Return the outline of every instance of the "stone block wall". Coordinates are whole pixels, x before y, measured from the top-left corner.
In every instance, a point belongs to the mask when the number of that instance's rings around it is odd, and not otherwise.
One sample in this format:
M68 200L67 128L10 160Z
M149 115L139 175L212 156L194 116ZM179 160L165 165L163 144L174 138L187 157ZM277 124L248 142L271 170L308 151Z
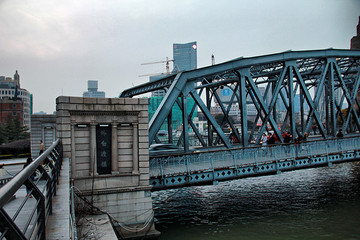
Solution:
M36 114L31 116L31 155L33 159L37 158L39 156L39 152L40 140L42 140L44 144L45 149L51 146L52 144L56 139L56 116L54 115L50 115L44 114L40 115Z
M152 201L151 197L150 192L142 191L129 191L122 194L111 194L100 195L96 196L96 200L98 208L104 209L108 212L110 212L113 217L117 219L122 219L123 223L128 224L135 223L142 223L146 221L149 216L149 211L147 210L152 208Z
M64 157L71 160L71 178L80 194L92 199L96 207L108 212L117 220L128 225L137 225L144 222L152 216L152 204L149 181L148 105L148 99L130 98L89 98L61 96L57 98L56 130L57 138L62 139ZM151 223L145 231L150 228L152 233L156 231Z
M96 137L94 133L96 125L110 125L112 129L112 144L116 144L112 148L113 155L111 160L112 170L111 176L117 178L122 178L126 179L125 184L129 184L129 181L135 186L148 186L149 173L148 168L148 99L122 99L68 97L61 96L57 98L57 116L56 120L57 128L57 137L62 139L64 151L64 157L72 158L71 171L71 178L81 180L86 184L86 179L92 179L92 175L98 175L96 167L96 146L94 142ZM119 187L118 183L113 187ZM129 177L134 179L129 180Z

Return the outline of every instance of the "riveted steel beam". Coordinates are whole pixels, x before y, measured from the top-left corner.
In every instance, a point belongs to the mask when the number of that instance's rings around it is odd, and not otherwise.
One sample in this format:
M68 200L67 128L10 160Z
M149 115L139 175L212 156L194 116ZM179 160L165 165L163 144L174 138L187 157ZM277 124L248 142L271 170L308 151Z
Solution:
M177 75L171 75L157 81L151 82L134 87L123 92L121 96L131 97L155 90L162 89L167 89L165 97L150 121L149 132L149 140L165 141L155 136L167 118L169 126L171 121L171 110L178 98L184 96L188 99L178 102L183 116L183 123L187 122L189 128L194 130L194 137L198 139L197 143L204 147L221 145L229 148L233 147L231 142L226 143L229 128L234 129L239 127L241 131L234 134L244 147L255 137L259 143L260 134L269 131L268 126L274 131L280 142L284 141L280 131L288 128L293 135L301 135L309 131L314 124L321 136L326 139L329 135L334 136L337 130L341 127L349 131L360 129L360 120L358 110L360 106L360 102L355 93L359 88L360 51L328 49L326 50L287 52L248 58L240 58L212 66L184 72ZM207 130L201 133L193 121L193 113L199 109L200 116L204 115L207 121ZM192 108L190 114L184 112L183 101L188 101L191 97L196 103L196 108ZM183 129L178 140L169 138L169 142L185 145L186 129ZM224 114L224 118L217 124L212 113L215 104L219 112ZM230 94L225 101L218 91L223 88L229 88ZM240 123L233 122L231 115L236 106L239 115ZM252 128L248 129L248 120L254 121ZM346 115L344 108L346 104L348 109ZM255 125L261 123L260 128ZM173 130L169 127L168 132ZM252 104L251 109L248 104ZM281 125L281 130L277 128Z

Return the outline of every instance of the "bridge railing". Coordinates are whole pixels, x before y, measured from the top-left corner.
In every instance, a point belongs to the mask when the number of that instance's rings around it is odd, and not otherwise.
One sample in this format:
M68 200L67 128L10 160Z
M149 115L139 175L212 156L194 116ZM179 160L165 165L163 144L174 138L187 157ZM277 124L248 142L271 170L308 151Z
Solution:
M233 167L233 168L255 164L260 164L287 159L296 159L311 156L327 155L333 153L352 151L360 148L360 137L348 137L346 138L338 138L323 140L318 140L303 142L299 144L277 144L265 146L257 146L244 148L221 150L217 150L206 152L195 152L191 154L162 156L156 157L150 159L150 175L153 177L160 177L176 175L180 173L187 173L189 174L194 172Z
M46 239L45 227L48 216L52 213L52 198L56 193L56 186L58 182L62 161L62 146L60 140L57 140L40 156L15 176L6 184L0 188L0 239ZM24 196L25 192L24 185L29 193L23 198L21 197L14 199L15 194L19 196ZM37 177L34 177L37 171Z

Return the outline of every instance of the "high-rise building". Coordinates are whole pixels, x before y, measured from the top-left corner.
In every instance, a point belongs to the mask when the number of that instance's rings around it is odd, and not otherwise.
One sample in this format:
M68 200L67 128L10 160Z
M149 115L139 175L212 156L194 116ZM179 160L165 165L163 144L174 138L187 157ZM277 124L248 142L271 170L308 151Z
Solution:
M357 26L357 36L354 36L351 40L351 47L349 47L353 50L360 49L360 15L359 18L359 22Z
M23 110L23 101L20 99L4 98L0 98L0 123L6 123L10 117L10 119L15 119L19 121L19 123L23 123L23 119L24 115Z
M182 117L182 111L179 106L176 103L172 108L172 129L175 130L179 129L183 126ZM151 119L154 114L159 106L164 97L159 96L154 96L150 98L149 103L149 119ZM187 102L187 109L189 115L190 113L192 108L195 103L194 99L188 97ZM167 121L165 121L162 126L160 130L166 130L168 129L167 125L168 125ZM192 113L192 118L197 117L197 112Z
M197 68L197 45L196 40L195 42L185 43L184 44L176 43L173 44L173 51L174 67L173 72L178 72L182 71L193 70Z
M182 71L192 70L197 68L197 44L196 42L197 41L183 44L173 43L173 57L174 67L171 73L176 73ZM165 94L165 90L157 90L152 93L149 104L149 118L150 120L156 110L159 106ZM182 112L176 104L172 109L172 129L177 129L181 128L182 124ZM163 78L169 75L165 74L160 74L162 75L151 76L149 81L154 81ZM194 104L195 104L193 98L188 98L187 100L188 108L189 112ZM165 122L161 128L163 130L167 130L167 122ZM193 117L197 117L197 112L193 113Z
M173 45L173 59L174 67L172 71L172 73L176 73L182 71L192 70L197 68L197 44L195 40L194 42L186 43L185 44L175 43ZM155 81L159 79L161 79L169 75L167 74L162 74L160 75L150 76L149 80L151 81ZM163 90L157 90L153 92L152 91L152 96L161 97L165 96L165 91Z
M19 105L19 100L23 101L22 102L22 112L23 116L21 118L17 118L22 120L22 124L30 128L30 120L31 112L32 108L30 98L30 92L25 89L20 88L20 76L17 70L14 76L14 80L10 77L0 76L0 99L5 100L3 99L8 99L5 101L14 101L14 105L11 106ZM14 114L15 117L15 111L13 114Z
M83 93L83 97L101 98L105 98L105 92L101 91L98 91L98 81L96 80L89 80L88 83L88 91Z

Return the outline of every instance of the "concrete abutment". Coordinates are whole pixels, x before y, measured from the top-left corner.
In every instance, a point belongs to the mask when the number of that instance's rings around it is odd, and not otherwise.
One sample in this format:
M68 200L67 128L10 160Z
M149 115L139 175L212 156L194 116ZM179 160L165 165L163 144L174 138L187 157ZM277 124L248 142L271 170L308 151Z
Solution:
M159 236L159 232L155 230L154 223L152 202L149 181L148 121L148 99L106 98L88 98L59 96L56 101L57 105L56 122L56 134L63 142L63 153L65 157L70 159L71 173L70 175L78 194L87 199L97 208L106 213L114 220L113 225L121 237L130 239L143 238L155 238Z

